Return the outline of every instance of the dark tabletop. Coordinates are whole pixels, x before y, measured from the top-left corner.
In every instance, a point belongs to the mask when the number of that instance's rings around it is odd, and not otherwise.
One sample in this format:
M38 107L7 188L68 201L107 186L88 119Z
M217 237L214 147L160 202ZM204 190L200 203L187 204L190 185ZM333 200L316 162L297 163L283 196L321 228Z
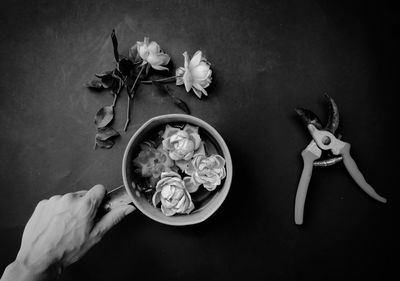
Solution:
M231 152L234 166L233 182L227 199L217 212L202 224L184 227L173 227L154 222L139 212L133 213L115 228L81 260L66 270L61 280L356 280L385 280L393 270L399 237L394 229L399 220L395 214L399 191L397 182L398 156L394 132L398 127L395 98L398 94L398 44L394 41L398 35L398 12L388 4L347 1L130 1L1 1L0 18L0 142L0 271L15 258L24 226L38 201L51 196L88 188L100 182L110 189L122 184L121 161L126 144L137 128L152 116L182 112L149 85L140 85L132 114L133 122L126 133L122 132L125 119L126 96L122 95L117 105L114 127L122 133L111 150L92 149L95 130L93 118L98 108L112 103L112 95L90 92L84 85L94 74L114 67L110 31L115 28L120 44L120 52L127 54L129 47L146 36L158 42L177 66L183 65L183 52L203 51L212 64L214 78L208 97L200 100L191 93L187 95L183 87L169 86L190 106L193 115L213 125L225 139ZM294 196L302 169L301 152L312 138L293 111L297 105L310 108L326 121L327 109L323 93L334 96L341 113L340 131L344 140L351 143L353 156L368 180L380 194L388 198L387 205L375 201L362 192L348 174L343 164L314 170L306 203L305 224L300 227L293 223Z

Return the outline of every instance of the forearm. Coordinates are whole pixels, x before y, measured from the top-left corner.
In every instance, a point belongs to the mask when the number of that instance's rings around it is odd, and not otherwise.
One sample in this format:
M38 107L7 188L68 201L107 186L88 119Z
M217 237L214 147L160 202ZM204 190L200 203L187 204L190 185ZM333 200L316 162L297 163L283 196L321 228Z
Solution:
M14 261L14 262L7 266L0 280L1 281L51 281L56 279L58 275L58 271L56 267L52 268L48 268L45 270L36 270L27 266L22 263L18 261Z

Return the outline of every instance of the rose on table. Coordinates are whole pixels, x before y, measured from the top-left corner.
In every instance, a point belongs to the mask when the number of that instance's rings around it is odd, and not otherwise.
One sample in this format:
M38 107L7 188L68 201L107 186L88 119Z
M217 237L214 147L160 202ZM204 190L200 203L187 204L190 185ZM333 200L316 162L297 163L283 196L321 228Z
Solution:
M190 115L190 110L186 103L172 92L170 88L159 84L176 81L176 85L183 85L188 93L192 90L198 98L208 94L205 89L209 86L212 80L212 74L211 65L207 60L201 51L197 51L190 61L187 51L183 52L184 60L184 66L176 69L174 76L153 80L143 81L149 74L151 69L155 71L159 71L168 73L169 69L168 66L171 60L169 55L162 51L158 43L154 41L150 41L149 37L144 37L144 41L138 41L129 49L129 53L127 57L120 54L118 47L118 42L114 29L111 34L111 38L116 66L114 70L102 72L95 75L97 78L86 84L88 88L96 90L109 89L114 98L112 105L105 106L98 111L95 116L95 122L97 130L94 148L98 147L103 148L111 148L114 144L113 138L120 135L111 125L114 119L115 112L115 107L120 93L126 88L128 102L126 114L126 122L123 130L126 131L131 120L130 116L131 106L137 89L141 83L153 83L160 92L160 93L165 94L169 97L175 105L186 113Z

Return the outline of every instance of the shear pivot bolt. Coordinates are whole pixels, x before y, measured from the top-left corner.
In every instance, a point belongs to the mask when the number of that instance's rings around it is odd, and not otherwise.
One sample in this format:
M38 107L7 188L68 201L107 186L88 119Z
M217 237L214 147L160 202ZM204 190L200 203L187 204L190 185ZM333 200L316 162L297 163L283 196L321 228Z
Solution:
M330 137L326 136L325 135L322 139L322 143L325 145L329 145L331 142L331 141Z

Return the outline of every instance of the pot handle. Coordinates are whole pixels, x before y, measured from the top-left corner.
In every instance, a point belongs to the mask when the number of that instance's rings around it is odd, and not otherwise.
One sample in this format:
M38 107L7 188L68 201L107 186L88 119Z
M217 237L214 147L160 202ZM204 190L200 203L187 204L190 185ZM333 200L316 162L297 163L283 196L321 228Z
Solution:
M131 198L129 194L128 194L124 185L122 185L108 192L105 196L102 202L98 211L99 212L101 213L101 216L113 209L117 207L130 204L133 205L132 199Z

